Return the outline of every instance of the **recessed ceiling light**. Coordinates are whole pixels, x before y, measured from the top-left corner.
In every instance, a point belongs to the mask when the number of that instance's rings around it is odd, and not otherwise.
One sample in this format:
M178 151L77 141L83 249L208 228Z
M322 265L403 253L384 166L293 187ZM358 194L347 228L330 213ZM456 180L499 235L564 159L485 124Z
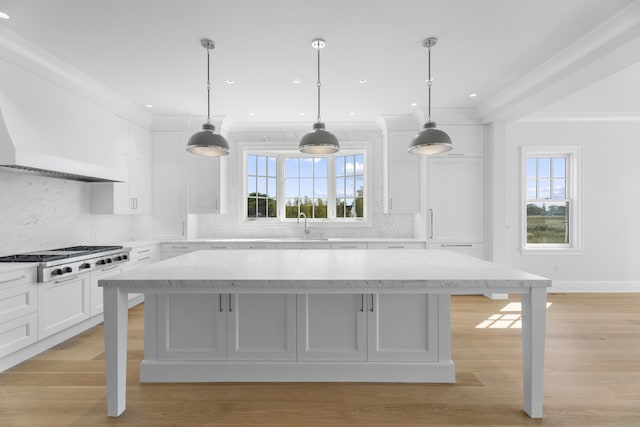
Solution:
M414 103L409 104L413 107L417 106L418 104L414 102Z
M294 85L295 84L299 84L301 83L301 79L297 78L293 80Z
M0 11L0 19L4 19L6 20L10 19L9 15L5 13Z
M146 104L145 106L148 108L153 108L153 105L151 104Z
M255 116L255 113L252 112L247 115L254 117L252 116Z
M303 116L306 114L303 112L298 113L299 116Z
M233 80L228 79L227 78L226 83L231 85L235 83Z
M353 112L350 112L349 115L351 116L353 116L357 113Z
M363 78L359 80L359 83L363 84L367 82L367 81L368 80Z
M477 97L477 93L473 93L469 94L469 97L472 98Z

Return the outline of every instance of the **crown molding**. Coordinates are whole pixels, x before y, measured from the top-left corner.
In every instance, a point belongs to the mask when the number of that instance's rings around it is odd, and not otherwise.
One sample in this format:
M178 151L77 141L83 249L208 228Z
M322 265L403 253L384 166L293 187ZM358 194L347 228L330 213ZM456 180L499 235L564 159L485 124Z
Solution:
M552 112L536 113L528 115L517 120L517 122L640 122L640 111L635 112Z

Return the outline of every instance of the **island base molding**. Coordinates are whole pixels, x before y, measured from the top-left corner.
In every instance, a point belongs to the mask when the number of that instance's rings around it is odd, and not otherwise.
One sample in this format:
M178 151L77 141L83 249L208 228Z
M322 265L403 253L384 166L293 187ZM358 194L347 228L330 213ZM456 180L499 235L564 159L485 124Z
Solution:
M160 361L142 361L140 368L140 382L147 382L393 382L416 383L455 383L455 366L452 361L444 362L262 362Z

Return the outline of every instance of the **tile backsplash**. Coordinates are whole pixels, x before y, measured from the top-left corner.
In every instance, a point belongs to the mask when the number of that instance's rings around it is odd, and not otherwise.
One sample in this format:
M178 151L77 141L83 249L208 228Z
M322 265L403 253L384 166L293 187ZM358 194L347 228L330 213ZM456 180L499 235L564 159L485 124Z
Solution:
M32 175L28 173L0 167L0 256L45 249L84 244L115 243L132 239L133 219L126 215L91 215L90 210L90 187L89 183Z

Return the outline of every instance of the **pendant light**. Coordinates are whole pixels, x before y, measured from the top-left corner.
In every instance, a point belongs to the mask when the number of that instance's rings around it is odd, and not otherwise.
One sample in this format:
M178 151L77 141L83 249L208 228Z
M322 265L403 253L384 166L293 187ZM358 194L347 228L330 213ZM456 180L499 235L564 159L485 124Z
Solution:
M415 135L408 149L409 154L432 155L442 153L452 149L452 143L450 137L443 131L436 128L436 123L431 120L431 88L432 84L431 71L431 47L435 46L438 40L436 37L428 37L423 42L423 47L428 48L428 120L424 125L422 131Z
M318 102L317 111L317 121L313 126L313 130L303 136L299 144L299 150L304 153L315 154L331 154L339 151L339 141L333 134L325 130L325 124L321 121L320 110L320 91L321 87L320 74L320 50L326 46L325 40L319 39L314 39L311 46L317 50L317 88L318 94L317 98Z
M210 50L215 49L215 43L208 39L203 39L199 42L207 51L207 121L203 125L203 130L192 135L187 144L186 150L191 153L203 156L223 156L229 154L230 148L229 144L224 137L215 132L215 126L211 123L210 108Z

